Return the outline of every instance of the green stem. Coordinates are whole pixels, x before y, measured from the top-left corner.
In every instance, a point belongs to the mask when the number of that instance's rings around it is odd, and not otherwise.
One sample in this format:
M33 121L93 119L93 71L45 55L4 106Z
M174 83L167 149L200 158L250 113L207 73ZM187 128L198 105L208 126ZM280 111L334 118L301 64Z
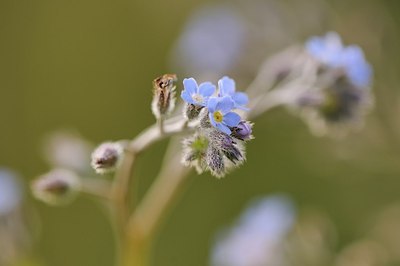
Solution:
M134 213L130 218L127 229L128 245L128 253L125 259L123 266L144 266L148 264L149 249L152 245L152 241L157 230L177 198L181 193L186 182L189 170L180 163L179 141L174 141L166 154L162 169L159 175Z
M122 258L120 266L145 266L149 264L150 244L140 237L140 235L136 234L135 237L127 237L124 244L121 248L121 258Z

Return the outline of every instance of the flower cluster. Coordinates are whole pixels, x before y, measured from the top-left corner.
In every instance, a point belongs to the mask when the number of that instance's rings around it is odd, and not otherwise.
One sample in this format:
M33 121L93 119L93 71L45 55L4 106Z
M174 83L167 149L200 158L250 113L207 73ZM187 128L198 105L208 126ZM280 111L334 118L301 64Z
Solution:
M242 119L240 115L234 111L247 110L246 105L248 102L248 98L246 94L242 92L236 92L236 88L234 80L225 76L218 81L218 89L211 82L205 82L198 85L195 79L189 78L183 81L184 89L181 94L181 98L186 102L185 109L185 115L188 120L200 119L200 121L198 129L194 136L184 141L184 156L183 160L184 164L195 167L200 173L207 169L214 175L218 177L224 176L231 166L239 165L245 160L244 147L243 142L252 139L252 123Z
M333 32L329 32L324 37L313 37L308 40L305 45L306 52L314 60L316 67L317 79L312 89L302 94L298 102L301 107L304 107L304 116L315 133L323 133L327 130L327 126L331 127L331 132L334 131L332 127L342 127L350 124L353 126L358 124L363 121L363 116L369 108L372 102L372 97L370 88L372 76L372 68L365 58L362 49L357 45L344 46L339 35Z

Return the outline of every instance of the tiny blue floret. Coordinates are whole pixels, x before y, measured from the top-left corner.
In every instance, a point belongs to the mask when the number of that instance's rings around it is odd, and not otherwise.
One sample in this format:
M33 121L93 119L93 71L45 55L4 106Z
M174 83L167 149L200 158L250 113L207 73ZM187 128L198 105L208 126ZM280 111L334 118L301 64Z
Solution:
M207 106L209 112L209 116L211 124L222 132L229 135L232 133L229 127L234 127L238 125L242 118L237 114L231 111L235 108L235 104L230 96L224 96L222 97L213 97L209 98Z
M199 106L207 106L207 104L209 97L213 95L216 89L216 88L213 84L209 82L205 82L198 85L195 79L193 78L188 78L183 80L184 89L181 93L181 98L187 103Z
M221 97L227 96L231 97L234 103L234 108L242 109L246 110L248 109L244 106L249 102L248 97L245 93L241 92L236 92L235 81L232 79L226 76L225 76L218 81L219 92L218 95Z

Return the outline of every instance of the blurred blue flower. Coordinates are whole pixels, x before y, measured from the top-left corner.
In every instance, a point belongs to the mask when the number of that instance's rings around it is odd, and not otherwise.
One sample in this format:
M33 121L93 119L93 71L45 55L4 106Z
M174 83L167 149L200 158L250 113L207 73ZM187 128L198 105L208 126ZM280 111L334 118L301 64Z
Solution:
M283 243L288 233L293 226L295 219L295 210L293 204L286 196L276 195L261 199L255 202L243 213L234 227L217 238L217 242L212 252L211 265L216 266L249 266L280 265L283 255Z
M232 133L229 127L234 127L238 125L241 119L239 115L233 112L231 112L235 105L231 97L227 96L222 97L211 97L208 101L207 107L209 112L209 116L211 124L222 132L229 135Z
M372 68L369 63L365 59L364 54L361 48L355 45L351 45L343 49L342 58L343 64L346 70L347 75L354 85L361 87L367 87L371 82L372 72Z
M214 85L213 84L209 82L205 82L198 85L195 79L193 78L183 79L184 90L181 93L181 98L187 103L199 106L206 106L208 101L209 97L213 95L216 89Z
M233 66L243 50L246 38L246 25L238 13L230 5L213 5L197 9L193 15L191 15L183 31L176 44L173 55L173 59L185 73L197 73L198 76L216 75L220 75L227 72Z
M333 32L328 32L325 36L321 37L318 36L312 37L306 42L306 48L308 52L322 63L327 65L331 67L339 67L341 64L341 56L343 49L343 45L340 37L337 33Z
M348 78L355 86L362 87L366 87L370 85L372 74L372 68L365 58L362 50L359 46L353 45L345 47L342 43L340 36L334 32L330 32L322 37L311 37L306 43L306 49L311 55L322 63L330 67L337 68L343 68L345 71Z
M21 188L18 180L15 174L8 170L2 169L0 167L0 216L6 215L16 209L21 202L22 194Z
M248 109L244 107L249 102L247 94L242 92L236 92L235 81L232 79L226 76L225 76L218 81L219 92L219 96L223 97L224 96L230 96L234 102L234 108L237 108L246 110Z

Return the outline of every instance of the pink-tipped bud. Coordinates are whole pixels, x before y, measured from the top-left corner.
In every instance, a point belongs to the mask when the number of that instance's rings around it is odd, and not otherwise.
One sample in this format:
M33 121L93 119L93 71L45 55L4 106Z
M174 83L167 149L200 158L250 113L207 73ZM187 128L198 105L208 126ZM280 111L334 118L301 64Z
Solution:
M105 142L96 148L93 152L91 156L91 165L96 172L100 174L110 173L115 170L118 166L120 161L123 154L123 147L120 143L116 142Z
M51 205L59 205L68 203L72 201L76 196L80 186L80 181L74 172L68 170L62 169L54 169L48 173L41 176L32 182L31 187L33 195L38 199L42 201Z

